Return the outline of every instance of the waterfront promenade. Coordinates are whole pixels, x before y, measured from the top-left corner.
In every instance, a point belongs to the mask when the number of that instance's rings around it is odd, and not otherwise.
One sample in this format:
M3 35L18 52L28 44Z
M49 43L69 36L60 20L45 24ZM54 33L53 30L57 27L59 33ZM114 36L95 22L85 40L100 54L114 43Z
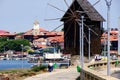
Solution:
M71 67L67 68L69 69L56 69L52 72L49 72L41 74L36 75L25 79L23 80L79 80L79 78L78 78L80 74L80 73L77 72L76 67L77 66L73 66ZM96 70L95 68L95 70L87 68L85 68L85 74L88 75L88 76L93 78L94 77L99 80L99 79L114 80L118 80L120 79L116 79L119 77L117 76L111 77L107 76L107 68L104 67L106 66L104 61L100 61L94 62L93 60L89 63L92 64L95 66ZM113 61L111 65L111 71L110 69L111 73L111 74L115 72L120 71L120 69L119 65L115 67L113 63L115 61ZM86 67L88 63L85 63ZM95 63L100 63L98 64L95 65ZM105 65L100 65L103 64ZM85 79L88 80L90 79ZM87 70L87 74L86 72ZM90 70L90 74L89 72ZM117 77L115 78L113 77ZM92 80L91 78L90 80ZM97 74L94 74L95 73Z
M25 79L23 80L78 80L78 78L80 74L80 73L77 72L76 67L77 66L72 67L74 66L70 67L66 69L56 69L52 72L49 72L45 73L36 75Z

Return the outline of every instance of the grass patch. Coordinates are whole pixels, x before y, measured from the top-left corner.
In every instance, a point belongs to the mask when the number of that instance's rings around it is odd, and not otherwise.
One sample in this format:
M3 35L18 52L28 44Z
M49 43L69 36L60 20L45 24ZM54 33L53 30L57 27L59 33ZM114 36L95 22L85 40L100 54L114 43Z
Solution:
M34 66L31 70L35 72L41 71L45 71L47 68L47 66L41 65L39 66Z
M30 69L10 69L6 70L0 70L0 73L22 73L30 71Z
M9 80L22 80L27 77L37 75L35 74L40 74L46 72L47 71L47 67L45 66L36 66L30 69L14 69L4 70L0 70L0 75L4 75L3 76L7 74L9 78Z

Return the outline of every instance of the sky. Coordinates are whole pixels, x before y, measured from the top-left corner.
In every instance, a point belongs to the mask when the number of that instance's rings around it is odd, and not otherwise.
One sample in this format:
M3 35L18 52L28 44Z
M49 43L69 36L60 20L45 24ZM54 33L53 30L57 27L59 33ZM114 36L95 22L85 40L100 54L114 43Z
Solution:
M59 21L61 20L53 20L47 21L44 19L48 19L61 18L64 14L64 12L58 10L48 5L48 3L53 5L65 11L68 9L68 8L65 3L64 0L0 0L0 30L6 30L12 33L15 32L24 32L33 28L33 24L35 20L39 21L40 27L41 27L47 30L51 31L55 28L62 24L63 23ZM112 0L112 3L110 11L110 17L111 27L114 28L118 28L118 17L120 17L120 4L119 6L120 0ZM106 5L105 0L101 0L98 4L94 6L99 13L103 16L106 21L107 19L107 9ZM98 0L87 0L92 4L93 4ZM69 5L72 3L72 0L66 0ZM104 27L106 30L106 22L104 22ZM60 30L59 28L58 30Z

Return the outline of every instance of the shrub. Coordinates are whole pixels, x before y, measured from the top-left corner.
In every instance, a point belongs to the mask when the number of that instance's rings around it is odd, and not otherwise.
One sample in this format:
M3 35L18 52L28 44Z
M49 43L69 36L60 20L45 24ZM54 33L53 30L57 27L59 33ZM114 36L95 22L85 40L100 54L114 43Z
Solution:
M43 70L44 71L47 67L48 66L41 65L40 66L36 66L32 67L32 69L30 70L37 72Z
M25 72L27 73L23 73L18 76L22 77L27 76L32 76L37 74L34 72Z

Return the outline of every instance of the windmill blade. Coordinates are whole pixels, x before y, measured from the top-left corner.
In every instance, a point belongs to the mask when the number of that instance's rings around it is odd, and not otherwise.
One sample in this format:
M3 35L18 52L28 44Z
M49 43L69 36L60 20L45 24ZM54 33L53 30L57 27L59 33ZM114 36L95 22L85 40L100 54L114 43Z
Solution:
M67 11L62 10L57 7L53 5L48 3L48 5L60 11L65 12Z
M57 20L62 19L60 18L56 18L52 19L43 19L46 21Z
M72 4L73 2L73 11L75 11L75 6L74 1L76 0L73 0Z
M97 32L96 32L92 29L90 27L84 23L85 26L89 29L90 28L90 29L95 35L99 36Z
M66 32L67 33L63 35L66 37L66 34L67 36L69 29L70 31L70 27L69 26ZM68 25L70 25L74 22L72 21L71 21L70 24ZM71 19L69 20L72 20L72 17Z
M64 25L64 23L60 25L51 31L52 33L54 31L60 27Z
M74 14L74 13L71 9L66 0L64 0L65 3L72 14L73 16Z
M88 44L89 42L89 40L88 40L86 35L85 34L84 32L84 37L86 40Z
M87 27L89 29L90 28L90 29L95 35L100 36L96 33L98 32L96 32L92 29L90 27L84 23L82 24ZM81 22L81 20L79 19L76 20L79 22Z
M99 0L95 2L92 6L94 6L100 2L102 0Z
M76 27L76 21L74 21L74 30L75 28L74 37L74 49L76 46L76 38L77 32L76 34L77 30L76 32L77 25Z
M67 23L73 18L71 18L65 22L54 29L51 31L54 31L66 23Z
M90 28L90 29L94 34L98 36L98 35L94 30Z
M59 7L57 7L53 5L48 3L48 5L56 9L65 13L66 11L63 10L58 8ZM72 15L72 14L67 12L66 14Z
M83 33L85 40L86 38L87 43L89 43L89 41L86 36L85 33L86 32ZM77 20L77 22L79 26L79 22Z
M46 21L56 20L60 20L61 18L56 18L52 19L43 19ZM61 19L66 19L71 17L69 16L67 17L61 17L63 18Z

